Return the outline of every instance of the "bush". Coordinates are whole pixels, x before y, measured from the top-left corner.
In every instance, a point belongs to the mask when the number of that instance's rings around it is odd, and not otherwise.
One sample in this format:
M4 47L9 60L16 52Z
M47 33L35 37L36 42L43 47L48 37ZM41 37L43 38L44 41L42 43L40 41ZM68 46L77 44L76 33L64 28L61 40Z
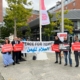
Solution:
M2 39L0 39L0 44L3 44L4 42L4 40Z

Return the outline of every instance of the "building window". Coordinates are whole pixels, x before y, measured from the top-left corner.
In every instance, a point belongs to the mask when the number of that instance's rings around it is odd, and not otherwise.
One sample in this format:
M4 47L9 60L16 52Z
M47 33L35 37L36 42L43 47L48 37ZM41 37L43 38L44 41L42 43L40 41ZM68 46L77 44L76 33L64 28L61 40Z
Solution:
M74 28L74 29L78 29L77 21L75 21L73 22Z
M73 6L77 5L75 4L77 3L73 2Z

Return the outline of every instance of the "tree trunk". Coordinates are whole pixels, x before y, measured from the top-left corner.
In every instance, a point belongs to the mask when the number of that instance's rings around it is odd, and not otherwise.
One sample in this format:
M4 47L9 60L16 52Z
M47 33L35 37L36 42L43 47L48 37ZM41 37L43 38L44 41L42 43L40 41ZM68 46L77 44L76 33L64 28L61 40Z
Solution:
M16 19L14 19L14 37L17 37L17 33L16 26Z

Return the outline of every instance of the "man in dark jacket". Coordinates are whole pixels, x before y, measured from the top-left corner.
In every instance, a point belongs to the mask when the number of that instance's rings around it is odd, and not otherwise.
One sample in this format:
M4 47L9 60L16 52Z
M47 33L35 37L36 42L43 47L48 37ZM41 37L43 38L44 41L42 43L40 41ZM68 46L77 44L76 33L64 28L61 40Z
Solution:
M15 63L18 64L20 64L18 60L19 58L19 52L17 51L13 51L13 55L12 56L14 61L13 65L15 65ZM16 36L12 42L13 47L15 44L19 44L21 42L17 40L19 39L17 38Z
M55 55L56 53L56 59L55 63L58 63L58 54L59 56L60 61L59 64L61 64L61 52L57 52L56 50ZM58 37L59 36L55 36L54 44L55 44L59 45L61 42Z

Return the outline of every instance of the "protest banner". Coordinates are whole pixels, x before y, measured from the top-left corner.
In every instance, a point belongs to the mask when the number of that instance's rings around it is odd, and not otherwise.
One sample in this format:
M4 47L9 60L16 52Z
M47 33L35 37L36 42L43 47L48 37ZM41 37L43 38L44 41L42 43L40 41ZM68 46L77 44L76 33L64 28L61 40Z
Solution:
M45 41L39 42L41 41L23 41L24 45L24 50L23 48L22 53L34 53L47 52L52 52L51 47L52 44L54 44L54 41Z
M76 43L72 43L72 50L75 51L80 51L80 42L74 42Z
M23 43L19 43L21 44L15 44L13 47L13 51L22 51L24 46L23 47Z
M70 45L68 44L59 44L59 49L62 51L69 51L70 47Z
M59 47L59 45L55 44L54 43L51 47L52 51L60 52Z
M2 52L8 52L13 51L13 49L12 44L4 44L2 47Z

